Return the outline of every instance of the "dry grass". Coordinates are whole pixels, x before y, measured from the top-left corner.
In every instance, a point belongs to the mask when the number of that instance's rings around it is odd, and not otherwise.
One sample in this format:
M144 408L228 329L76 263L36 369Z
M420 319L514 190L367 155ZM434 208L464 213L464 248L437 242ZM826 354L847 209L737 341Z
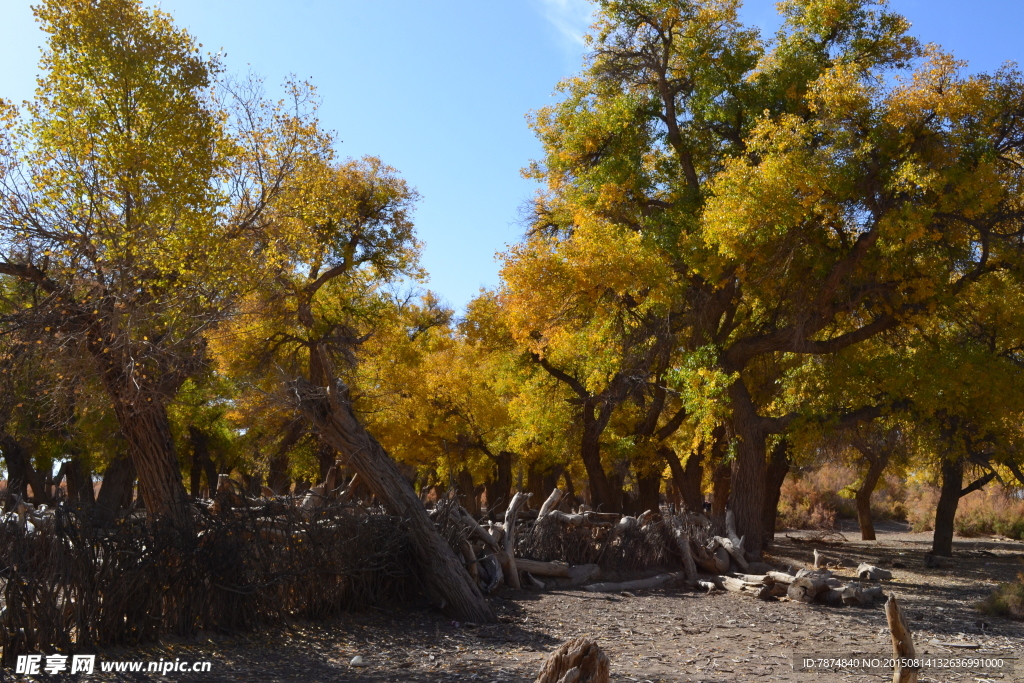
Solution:
M982 602L978 604L978 609L983 613L990 616L1006 617L1019 620L1024 620L1024 574L1019 574L1017 582L999 584L998 588Z

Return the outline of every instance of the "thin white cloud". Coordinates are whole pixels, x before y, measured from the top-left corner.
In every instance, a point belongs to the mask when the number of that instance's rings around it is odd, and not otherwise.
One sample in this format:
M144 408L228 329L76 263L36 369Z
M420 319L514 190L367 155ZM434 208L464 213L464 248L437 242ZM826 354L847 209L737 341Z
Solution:
M583 37L593 20L593 14L594 4L588 0L540 0L541 9L544 16L571 45L576 48L584 44Z

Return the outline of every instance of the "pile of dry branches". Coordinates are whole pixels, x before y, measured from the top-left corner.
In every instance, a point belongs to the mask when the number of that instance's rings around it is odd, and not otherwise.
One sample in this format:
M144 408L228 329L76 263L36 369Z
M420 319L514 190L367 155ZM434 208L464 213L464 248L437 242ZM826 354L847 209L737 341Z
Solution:
M67 653L98 645L131 644L154 639L165 633L188 635L200 630L244 629L285 617L322 618L346 609L413 598L420 590L411 565L407 534L399 520L380 511L341 502L327 502L312 511L285 499L261 500L218 510L216 515L198 506L198 534L184 535L169 526L152 525L140 515L130 515L107 527L95 525L86 512L64 504L40 513L23 509L0 520L0 593L4 602L0 620L0 641L5 665L18 653L57 650Z

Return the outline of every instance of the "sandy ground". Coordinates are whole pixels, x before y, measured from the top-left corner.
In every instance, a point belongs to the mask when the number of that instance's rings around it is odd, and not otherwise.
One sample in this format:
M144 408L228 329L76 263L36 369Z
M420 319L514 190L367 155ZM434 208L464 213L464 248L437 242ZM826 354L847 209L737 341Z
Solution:
M892 673L845 670L810 672L793 670L793 652L814 657L886 656L891 648L882 604L870 608L835 608L780 601L764 602L745 595L726 593L708 595L678 590L638 591L632 594L596 594L580 591L508 592L492 599L501 621L495 625L456 624L429 610L370 610L319 624L293 623L260 633L233 636L205 635L196 641L168 642L142 649L104 651L99 660L210 660L211 673L153 675L107 674L64 680L241 682L326 681L479 681L483 683L533 681L548 653L567 639L583 634L597 640L611 658L612 681L720 683L735 681L889 681ZM847 542L827 546L799 541L804 532L781 532L767 559L778 565L810 566L814 547L845 565L835 573L851 577L858 562L865 561L892 569L894 580L883 583L903 601L919 652L943 660L985 657L1017 658L1024 649L1024 623L983 616L973 607L1001 581L1013 580L1024 568L1024 543L1000 538L956 539L954 557L933 570L923 566L931 534L912 534L896 523L881 526L878 542L860 542L855 531L846 531ZM932 667L921 670L921 683L1024 680L1024 661L1018 674ZM6 670L0 680L62 680L57 675L18 679ZM358 654L367 666L353 667L348 662ZM951 642L978 648L953 648Z

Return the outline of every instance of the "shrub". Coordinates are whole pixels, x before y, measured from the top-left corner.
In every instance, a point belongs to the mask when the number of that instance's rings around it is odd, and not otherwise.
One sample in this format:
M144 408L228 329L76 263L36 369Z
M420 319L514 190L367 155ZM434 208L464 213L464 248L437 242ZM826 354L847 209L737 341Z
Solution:
M854 491L848 487L855 486L861 474L853 467L829 463L814 469L799 471L786 479L781 490L778 522L780 527L799 529L831 529L837 517L856 518L856 505L853 497ZM907 491L902 478L891 474L883 477L873 493L871 501L871 511L874 519L906 519L907 512L906 499Z
M996 590L976 607L983 613L990 616L1007 617L1020 620L1024 618L1024 574L1019 574L1017 583L1004 583L999 585Z

